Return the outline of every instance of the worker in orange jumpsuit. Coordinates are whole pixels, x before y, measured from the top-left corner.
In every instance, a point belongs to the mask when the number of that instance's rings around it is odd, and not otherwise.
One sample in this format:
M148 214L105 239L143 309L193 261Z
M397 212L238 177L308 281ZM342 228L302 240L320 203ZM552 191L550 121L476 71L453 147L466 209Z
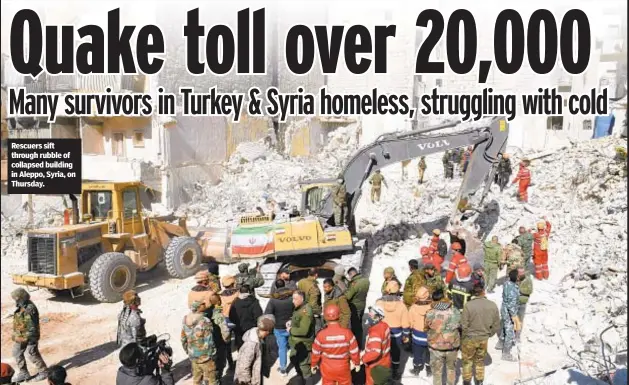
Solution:
M429 247L425 246L422 246L420 249L421 258L422 260L422 264L425 265L429 263L432 263L432 255L431 255Z
M535 277L539 280L549 278L548 257L548 240L551 229L551 225L546 216L537 225L537 232L533 234L534 247L533 248L533 260L535 268Z
M327 326L318 333L312 347L312 361L311 365L313 374L321 367L322 385L351 385L352 381L351 374L350 359L354 370L359 371L360 367L360 356L357 340L353 334L349 329L343 327L339 324L340 312L340 308L336 305L332 304L325 307L324 316Z
M380 366L389 370L390 376L391 358L390 352L391 348L391 332L387 323L383 321L385 316L385 312L381 307L376 305L369 308L367 323L369 326L368 333L365 344L365 349L362 355L362 361L366 368L366 385L374 385L374 380L371 371L375 368Z
M519 200L523 202L528 202L528 193L527 191L531 181L531 173L528 167L529 162L526 159L521 161L519 167L519 171L512 183L514 184L519 181Z
M451 244L451 249L455 252L451 258L447 269L445 282L447 286L454 277L455 272L459 265L464 263L468 263L468 262L464 254L461 253L462 247L459 242L455 242Z
M445 256L440 254L446 254L447 250L447 246L443 243L443 248L446 251L439 252L439 245L441 240L440 237L440 233L441 233L439 229L433 229L433 235L430 241L429 249L429 253L431 256L431 260L439 274L441 271L441 266L444 260Z

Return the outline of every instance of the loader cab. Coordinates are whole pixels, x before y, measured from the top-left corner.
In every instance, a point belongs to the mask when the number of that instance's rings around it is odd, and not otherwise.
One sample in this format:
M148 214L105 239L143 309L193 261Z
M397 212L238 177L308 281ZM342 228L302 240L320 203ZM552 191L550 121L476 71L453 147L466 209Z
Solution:
M142 210L139 191L140 182L92 182L83 184L81 212L83 221L109 222L109 233L121 233L140 234L145 232L143 223Z

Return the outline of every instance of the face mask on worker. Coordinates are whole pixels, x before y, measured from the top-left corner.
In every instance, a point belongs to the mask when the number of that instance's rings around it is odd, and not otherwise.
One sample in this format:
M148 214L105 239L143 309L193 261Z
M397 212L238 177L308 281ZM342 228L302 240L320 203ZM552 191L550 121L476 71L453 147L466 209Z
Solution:
M366 321L365 324L369 326L373 326L377 324L379 321L371 316L369 316Z

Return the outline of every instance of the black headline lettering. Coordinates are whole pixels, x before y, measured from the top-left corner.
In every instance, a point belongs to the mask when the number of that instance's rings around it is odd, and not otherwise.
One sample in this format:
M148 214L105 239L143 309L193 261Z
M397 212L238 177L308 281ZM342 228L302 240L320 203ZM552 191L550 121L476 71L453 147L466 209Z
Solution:
M164 53L164 40L161 30L153 25L146 25L140 29L136 39L135 50L137 57L137 67L130 41L136 26L124 26L120 32L120 10L118 8L108 12L107 25L107 46L105 46L105 33L100 26L90 25L78 28L78 38L91 38L91 42L80 43L74 53L75 32L73 26L61 26L61 40L57 26L46 26L46 38L44 68L41 67L44 51L43 36L41 21L36 12L29 9L23 9L16 13L11 26L11 61L18 72L36 77L44 70L51 75L76 73L75 66L79 74L102 73L116 74L120 73L133 74L140 72L147 74L155 74L160 71L164 63L163 59L155 58L150 55ZM27 58L24 57L24 33L27 27L30 37L28 47ZM105 49L107 53L108 68L105 71ZM122 60L122 71L119 65Z

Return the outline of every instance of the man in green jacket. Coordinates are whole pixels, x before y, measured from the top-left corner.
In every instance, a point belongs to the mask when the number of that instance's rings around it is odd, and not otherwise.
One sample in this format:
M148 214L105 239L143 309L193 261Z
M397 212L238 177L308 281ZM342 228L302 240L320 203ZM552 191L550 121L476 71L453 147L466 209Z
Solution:
M309 304L315 320L315 332L318 332L322 327L321 315L322 313L322 295L317 282L318 274L318 270L314 267L309 269L308 273L308 277L302 279L297 283L297 288L305 294L305 301Z
M500 263L502 254L502 247L499 242L497 236L493 236L491 240L486 242L483 247L484 251L484 266L486 275L487 291L489 293L493 293L495 286Z
M350 306L351 314L351 328L352 332L357 339L360 350L363 348L363 337L362 320L365 310L367 297L370 286L370 282L368 278L364 277L358 272L356 268L353 267L348 270L348 275L350 279L349 288L345 294Z
M518 284L520 292L519 299L519 303L518 316L520 320L521 326L520 330L516 331L515 336L516 342L520 342L520 337L523 325L523 320L525 315L527 303L529 298L533 291L533 281L530 274L527 274L526 269L522 268L518 269L519 275L518 280Z
M528 269L532 255L533 235L528 231L522 225L519 229L519 234L516 238L518 245L522 248L524 260L524 265L525 269Z
M488 339L498 332L500 325L500 318L499 311L496 304L485 297L484 289L481 283L477 283L474 287L472 292L473 296L471 300L466 303L461 316L462 343L461 344L463 385L471 385L472 375L472 369L475 365L475 384L482 384L484 380L484 361L487 351Z
M290 347L289 358L296 370L298 376L302 379L301 383L309 382L312 375L311 368L311 353L315 335L314 325L315 327L314 317L310 305L305 302L305 292L298 290L293 295L293 299L294 311L291 319L287 325L289 333L289 345Z
M419 268L419 263L416 259L412 259L408 262L411 273L404 284L403 299L404 304L409 308L413 305L416 293L418 289L426 284L426 280L422 269Z

